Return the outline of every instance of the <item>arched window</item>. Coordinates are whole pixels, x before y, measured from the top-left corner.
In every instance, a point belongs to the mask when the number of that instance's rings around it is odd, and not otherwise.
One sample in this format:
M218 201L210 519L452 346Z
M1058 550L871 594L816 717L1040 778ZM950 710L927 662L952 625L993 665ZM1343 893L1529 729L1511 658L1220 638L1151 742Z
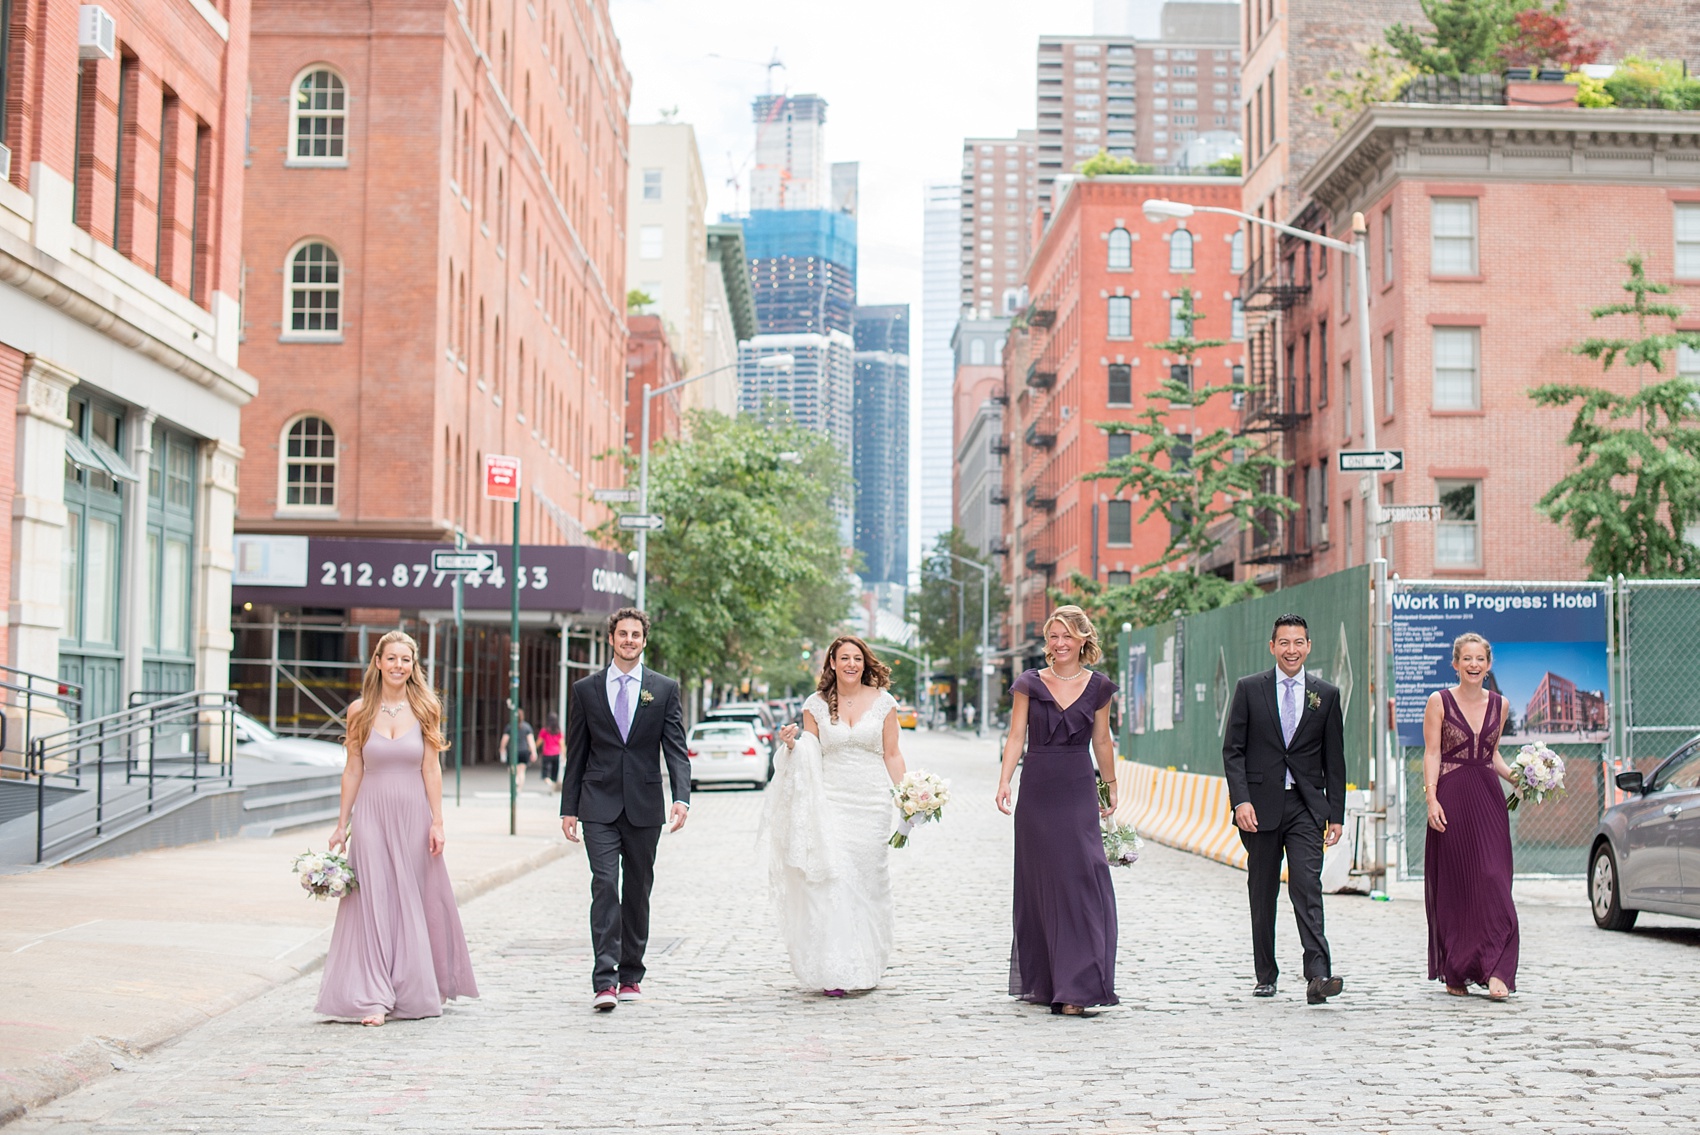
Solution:
M293 110L291 116L290 164L345 165L347 161L346 134L347 93L343 79L331 69L320 66L308 69L297 77L293 86Z
M1131 236L1127 229L1118 227L1110 232L1108 239L1107 267L1112 270L1131 268Z
M1184 229L1177 229L1171 235L1169 265L1171 271L1192 271L1194 266L1193 246L1194 242L1192 234Z
M1246 235L1244 229L1234 231L1230 245L1230 271L1236 274L1243 273L1245 268Z
M339 257L332 247L320 241L309 241L298 245L289 258L288 269L289 284L286 290L285 333L287 337L341 339L341 299L343 283Z
M334 430L324 418L314 415L305 415L292 420L285 428L282 448L284 453L282 506L291 509L335 510L336 505L336 472L338 453Z

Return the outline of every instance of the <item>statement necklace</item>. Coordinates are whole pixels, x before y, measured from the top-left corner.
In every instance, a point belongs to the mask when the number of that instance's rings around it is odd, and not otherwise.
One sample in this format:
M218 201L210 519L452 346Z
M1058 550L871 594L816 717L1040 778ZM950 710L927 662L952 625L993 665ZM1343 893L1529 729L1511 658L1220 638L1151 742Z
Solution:
M402 709L408 708L409 703L405 701L392 706L384 705L380 704L380 710L389 715L392 719L396 717Z

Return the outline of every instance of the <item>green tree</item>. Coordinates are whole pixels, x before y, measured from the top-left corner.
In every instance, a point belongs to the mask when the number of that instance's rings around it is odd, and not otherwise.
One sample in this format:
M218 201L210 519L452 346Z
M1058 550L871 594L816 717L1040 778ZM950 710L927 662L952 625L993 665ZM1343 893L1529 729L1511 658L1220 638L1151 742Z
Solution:
M1096 154L1077 165L1076 171L1086 178L1093 178L1101 176L1119 176L1145 174L1152 173L1155 167L1129 158L1113 157L1106 150L1100 149Z
M850 556L842 541L832 503L851 490L843 458L828 437L799 427L784 413L731 417L706 411L688 414L686 436L659 444L650 462L650 508L666 518L666 528L649 536L648 606L654 622L651 650L656 663L691 681L707 677L721 685L759 676L780 684L798 680L804 641L817 645L848 616L851 601ZM596 534L628 549L632 539L610 520Z
M1203 564L1233 530L1258 526L1261 518L1292 511L1294 502L1265 487L1276 471L1290 464L1269 453L1249 451L1243 438L1224 426L1200 435L1193 434L1198 410L1217 397L1250 391L1244 384L1199 384L1199 352L1226 345L1226 341L1197 339L1196 324L1205 317L1195 311L1191 289L1182 289L1176 316L1181 334L1148 345L1182 361L1157 389L1146 394L1147 406L1131 420L1097 423L1105 432L1132 434L1132 451L1084 477L1115 482L1116 492L1127 491L1145 507L1134 519L1135 526L1155 516L1168 519L1169 537L1162 555L1140 568L1141 576L1130 584L1107 587L1078 574L1070 580L1076 595L1055 594L1058 599L1069 598L1100 613L1113 626L1125 621L1143 627L1169 618L1175 610L1193 613L1229 604L1258 593L1255 583L1234 581L1204 571Z
M1519 9L1539 7L1520 0L1419 0L1420 8L1432 27L1427 30L1403 24L1391 25L1385 32L1385 40L1396 56L1422 73L1450 75L1496 73L1501 69L1500 48L1519 34L1515 16Z
M1205 167L1206 172L1214 175L1240 177L1243 172L1243 160L1240 154L1235 154L1215 160Z
M982 573L954 558L951 554L993 568L989 588L989 620L993 627L1008 608L1008 594L992 561L967 542L958 528L941 533L933 547L923 555L919 588L909 594L906 615L917 628L920 652L933 656L936 666L946 668L956 679L959 706L978 703L980 675L978 648L980 644Z
M628 313L642 313L656 303L655 298L642 289L635 288L629 290L626 297L626 305Z
M1593 576L1691 577L1700 575L1700 550L1690 535L1700 519L1700 383L1679 374L1665 375L1672 353L1681 347L1700 350L1700 333L1674 330L1684 309L1677 304L1653 302L1648 297L1670 294L1672 286L1647 279L1640 253L1631 253L1625 261L1631 276L1621 286L1633 298L1592 309L1594 320L1623 317L1634 320L1634 337L1594 337L1576 345L1574 352L1599 362L1605 372L1620 362L1637 370L1638 390L1626 394L1590 385L1546 384L1529 392L1539 406L1579 405L1565 440L1578 448L1578 466L1543 496L1540 505L1550 518L1566 524L1575 538L1590 544L1586 562ZM1670 329L1649 334L1649 320L1668 321ZM1659 378L1649 384L1647 367Z

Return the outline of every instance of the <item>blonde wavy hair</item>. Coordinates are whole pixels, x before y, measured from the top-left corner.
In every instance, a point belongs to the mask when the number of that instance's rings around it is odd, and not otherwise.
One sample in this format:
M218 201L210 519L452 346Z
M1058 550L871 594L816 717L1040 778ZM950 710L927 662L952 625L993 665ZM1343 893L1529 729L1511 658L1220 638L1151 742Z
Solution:
M1452 660L1455 665L1459 660L1464 648L1469 645L1480 645L1486 653L1486 661L1491 668L1492 662L1492 647L1490 642L1480 634L1473 632L1466 632L1456 638L1453 645Z
M396 644L404 644L413 655L414 665L404 685L404 691L412 711L419 724L425 747L428 752L440 752L450 748L441 730L442 714L441 703L425 679L423 667L419 663L418 643L404 631L396 630L384 634L377 643L363 677L360 709L348 717L345 744L351 752L360 753L369 737L381 704L382 671L379 665L387 647Z
M1079 655L1082 666L1089 666L1097 662L1104 656L1097 632L1085 611L1077 605L1069 604L1056 608L1046 620L1041 630L1041 636L1047 636L1051 625L1061 623L1071 636L1081 640ZM1054 659L1048 647L1044 653L1048 664L1054 664Z
M834 663L836 654L842 645L851 644L857 647L862 655L864 666L860 684L880 689L888 688L890 684L890 668L878 659L862 639L853 635L843 635L834 639L827 651L816 688L828 705L830 721L838 722L838 697L837 674Z

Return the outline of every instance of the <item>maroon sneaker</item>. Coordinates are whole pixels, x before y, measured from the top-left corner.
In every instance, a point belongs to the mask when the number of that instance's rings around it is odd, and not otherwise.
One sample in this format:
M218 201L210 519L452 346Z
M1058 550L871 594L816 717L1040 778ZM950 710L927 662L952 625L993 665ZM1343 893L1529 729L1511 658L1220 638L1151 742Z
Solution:
M619 986L617 993L618 1000L622 1002L642 1000L644 996L638 983L627 983Z
M598 992L593 999L592 1006L597 1012L609 1012L616 1008L618 1001L617 991L613 988L609 988Z

